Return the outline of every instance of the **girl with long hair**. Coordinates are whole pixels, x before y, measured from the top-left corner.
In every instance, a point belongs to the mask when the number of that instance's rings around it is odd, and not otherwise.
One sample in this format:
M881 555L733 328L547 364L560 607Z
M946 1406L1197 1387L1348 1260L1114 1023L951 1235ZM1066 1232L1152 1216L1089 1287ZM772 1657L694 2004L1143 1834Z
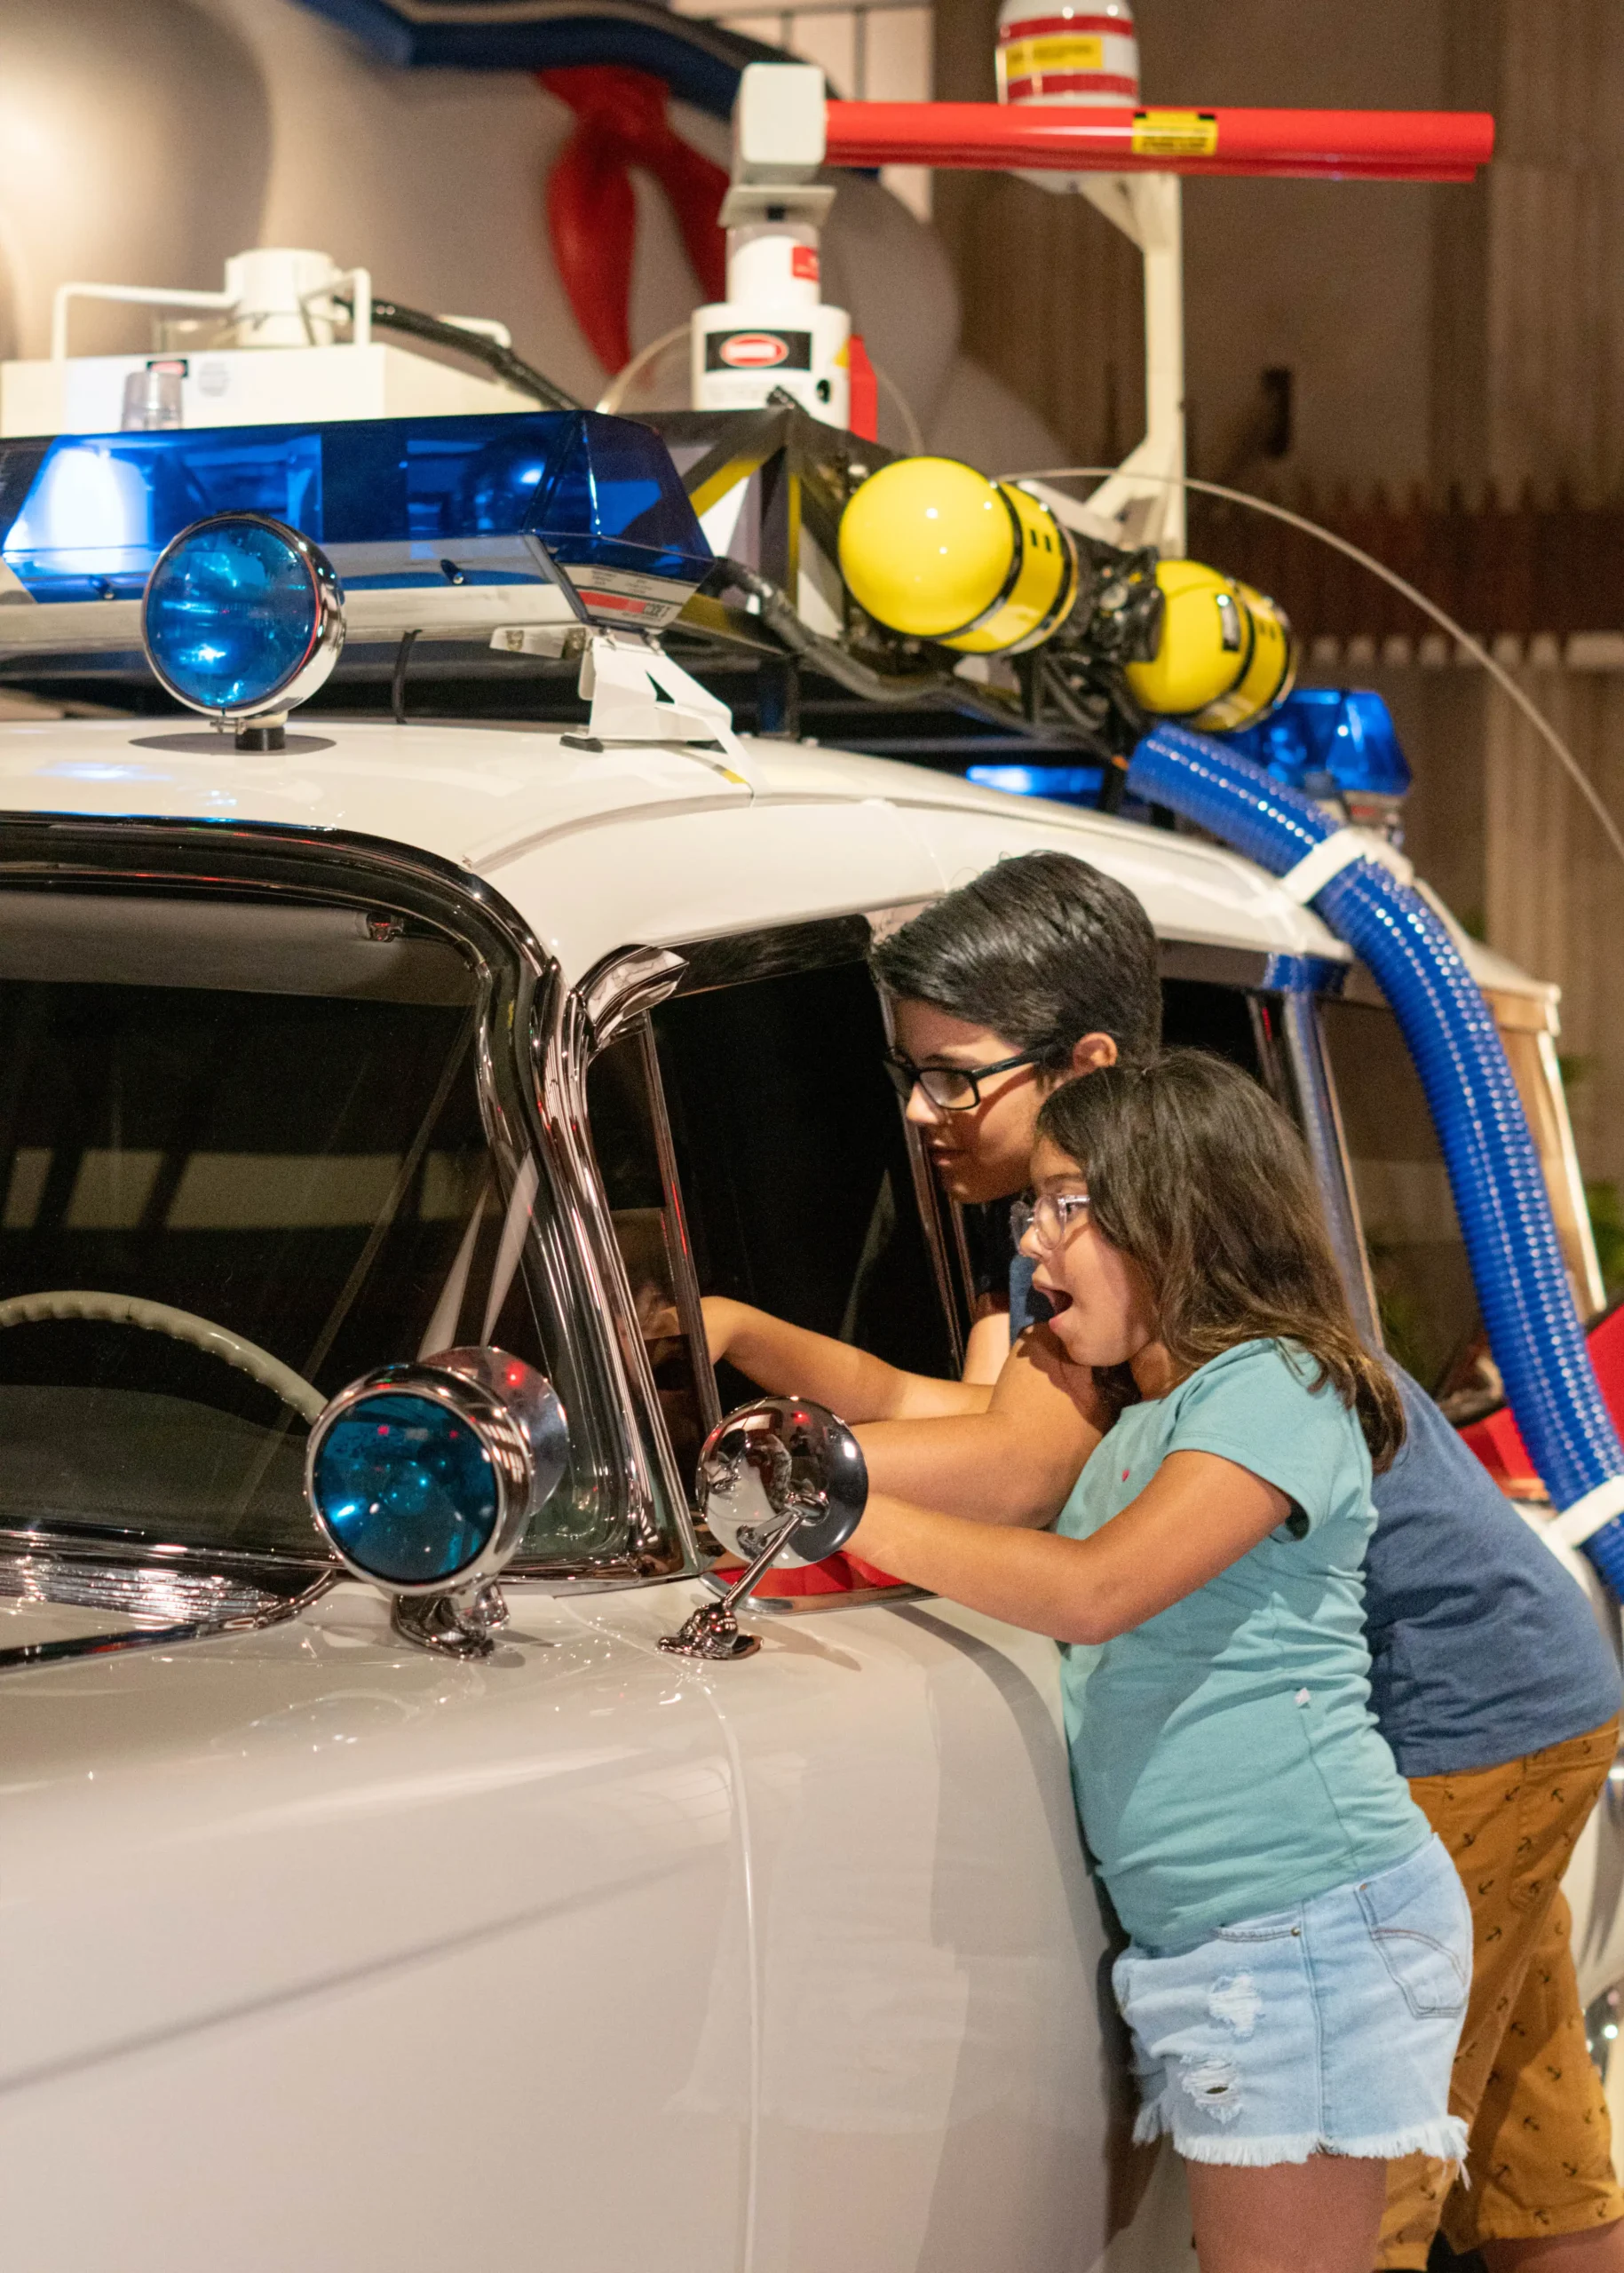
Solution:
M1143 2140L1166 2133L1186 2162L1202 2273L1368 2273L1375 2260L1387 2160L1417 2151L1455 2162L1465 2153L1464 2126L1446 2111L1451 2067L1471 1976L1470 1913L1452 1861L1414 1803L1369 1712L1361 1562L1374 1519L1369 1488L1403 1440L1404 1415L1390 1375L1359 1338L1330 1247L1311 1168L1295 1129L1256 1083L1223 1060L1177 1050L1141 1066L1107 1066L1052 1092L1042 1109L1021 1239L1067 1355L1113 1390L1120 1409L1050 1532L966 1520L875 1497L851 1548L893 1574L1061 1643L1067 1741L1083 1833L1131 1942L1114 1965L1115 1994L1134 2039Z

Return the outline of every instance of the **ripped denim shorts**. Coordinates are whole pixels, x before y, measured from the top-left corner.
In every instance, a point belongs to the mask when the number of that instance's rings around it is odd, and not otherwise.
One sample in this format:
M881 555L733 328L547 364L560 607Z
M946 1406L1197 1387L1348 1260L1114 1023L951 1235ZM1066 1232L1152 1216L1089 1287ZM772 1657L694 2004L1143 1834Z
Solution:
M1141 2103L1135 2139L1169 2134L1179 2155L1200 2162L1256 2166L1303 2161L1316 2151L1389 2159L1416 2151L1458 2163L1466 2154L1465 2126L1447 2113L1451 2071L1472 1974L1472 1926L1466 1896L1447 1850L1435 1836L1396 1865L1278 1912L1217 1929L1190 1951L1157 1956L1131 1944L1113 1968L1117 2002L1132 2031Z

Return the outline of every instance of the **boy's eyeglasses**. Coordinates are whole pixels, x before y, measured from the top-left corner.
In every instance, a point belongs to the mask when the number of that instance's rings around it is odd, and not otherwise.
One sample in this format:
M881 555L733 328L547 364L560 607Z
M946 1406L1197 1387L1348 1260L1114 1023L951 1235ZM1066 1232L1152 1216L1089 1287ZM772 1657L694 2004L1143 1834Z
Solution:
M979 1084L989 1077L1021 1067L1036 1065L1038 1060L1027 1054L1016 1055L998 1062L973 1068L962 1068L942 1065L918 1066L896 1049L886 1053L885 1070L899 1097L907 1104L917 1086L939 1110L955 1112L973 1110L982 1102Z
M1012 1239L1018 1248L1030 1231L1041 1253L1053 1252L1063 1246L1073 1217L1088 1210L1091 1205L1089 1194L1045 1195L1034 1201L1021 1200L1011 1204L1010 1222Z

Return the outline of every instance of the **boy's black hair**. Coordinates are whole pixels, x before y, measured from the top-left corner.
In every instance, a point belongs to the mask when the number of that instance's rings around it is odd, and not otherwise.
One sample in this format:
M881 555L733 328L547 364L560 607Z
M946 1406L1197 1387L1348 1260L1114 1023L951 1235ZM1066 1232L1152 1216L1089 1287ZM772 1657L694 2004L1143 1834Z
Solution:
M1089 1032L1111 1035L1124 1063L1142 1063L1155 1053L1160 1042L1161 1008L1155 935L1142 905L1127 888L1080 859L1051 850L1002 859L965 886L947 894L871 951L869 961L875 979L892 997L919 1000L1000 1034L1050 1071L1068 1067L1074 1043Z

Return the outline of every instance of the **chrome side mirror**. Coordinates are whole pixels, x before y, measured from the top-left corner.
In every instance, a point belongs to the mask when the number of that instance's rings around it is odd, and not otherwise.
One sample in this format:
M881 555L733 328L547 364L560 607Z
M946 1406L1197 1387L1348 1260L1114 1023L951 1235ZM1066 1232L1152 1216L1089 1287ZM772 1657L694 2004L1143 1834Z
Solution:
M523 1361L495 1348L452 1349L419 1361L386 1366L363 1375L329 1403L313 1425L306 1454L305 1491L317 1527L345 1569L390 1595L394 1630L416 1643L463 1657L485 1657L509 1613L496 1581L534 1516L558 1485L568 1461L567 1425L562 1404L546 1379Z
M747 1568L717 1602L701 1606L677 1633L661 1638L661 1650L690 1657L730 1660L759 1650L759 1639L739 1630L735 1612L773 1563L805 1564L822 1560L842 1548L860 1522L867 1495L867 1475L862 1451L851 1430L824 1406L807 1399L770 1396L733 1412L711 1432L701 1451L697 1477L701 1510L713 1532L746 1560Z

